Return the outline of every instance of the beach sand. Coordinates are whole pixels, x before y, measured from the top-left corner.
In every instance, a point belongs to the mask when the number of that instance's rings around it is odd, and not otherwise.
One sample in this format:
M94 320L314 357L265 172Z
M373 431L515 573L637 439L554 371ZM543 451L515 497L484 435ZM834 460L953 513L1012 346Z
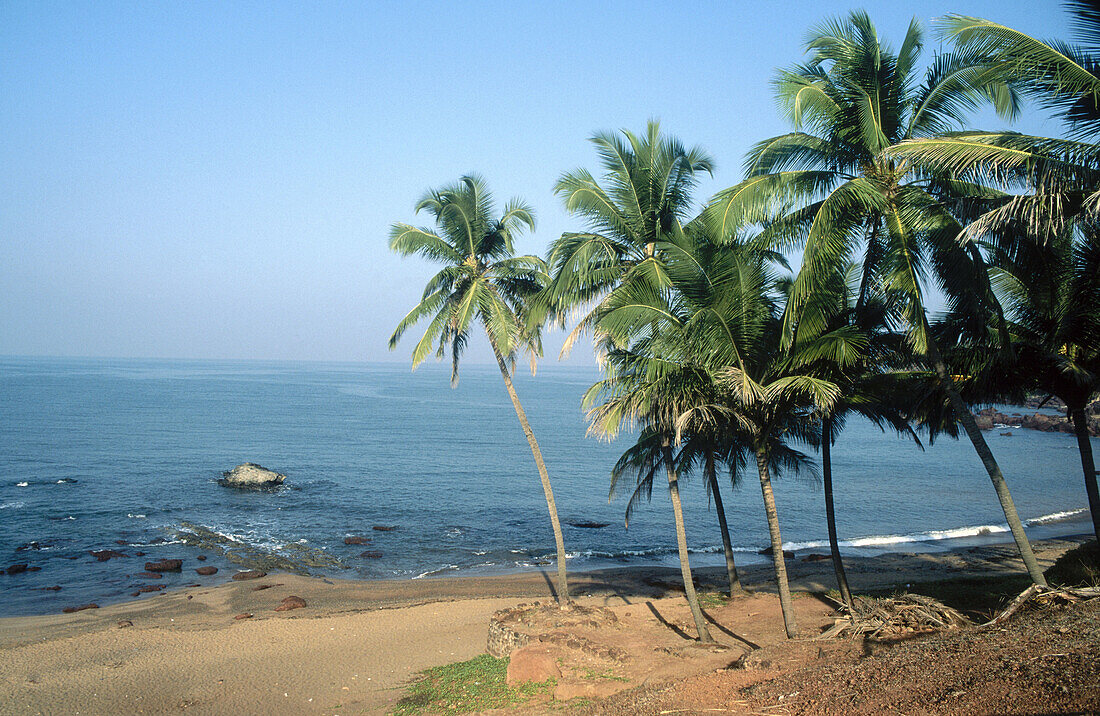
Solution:
M536 572L515 575L372 582L313 578L276 574L257 580L191 588L72 614L0 618L0 713L104 713L293 714L385 713L403 694L403 686L421 669L471 658L484 652L489 619L495 611L524 602L552 599L553 574ZM993 545L926 554L897 553L846 561L854 590L965 576L998 575L1023 572L1012 545ZM579 604L615 606L652 602L669 609L679 609L678 570L642 567L573 574L570 588ZM830 561L788 561L794 589L819 592L834 586ZM1084 538L1037 541L1036 551L1044 567ZM762 593L773 589L770 565L755 565L741 571L745 585ZM697 572L703 589L722 590L724 570L710 568ZM274 608L290 594L305 599L307 607L276 613ZM780 639L781 622L771 627Z

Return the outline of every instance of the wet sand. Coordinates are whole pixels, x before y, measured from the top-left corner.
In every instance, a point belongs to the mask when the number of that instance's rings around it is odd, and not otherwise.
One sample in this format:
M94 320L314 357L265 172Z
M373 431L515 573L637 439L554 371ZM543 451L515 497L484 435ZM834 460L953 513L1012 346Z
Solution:
M105 713L300 714L385 713L402 694L404 684L421 669L470 658L484 651L488 621L493 612L520 602L553 599L553 573L535 572L514 575L373 582L311 578L276 574L257 580L181 590L72 614L0 618L0 712L16 714L49 713ZM1023 573L1012 545L992 545L942 553L892 554L846 561L853 590L957 577ZM580 603L616 605L673 596L680 592L678 569L635 567L571 575L571 592ZM831 561L787 561L794 589L821 592L834 586ZM1038 541L1034 546L1044 568L1084 538ZM742 571L742 580L751 590L772 590L770 565L754 565ZM703 589L721 590L726 576L723 568L696 571ZM305 599L307 607L276 613L274 608L290 594Z

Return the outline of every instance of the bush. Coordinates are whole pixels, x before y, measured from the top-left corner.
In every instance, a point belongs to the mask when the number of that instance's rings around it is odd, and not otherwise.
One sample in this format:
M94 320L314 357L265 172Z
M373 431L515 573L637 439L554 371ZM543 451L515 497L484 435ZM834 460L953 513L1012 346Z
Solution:
M1051 585L1066 586L1100 586L1100 547L1095 540L1091 540L1063 554L1044 574Z

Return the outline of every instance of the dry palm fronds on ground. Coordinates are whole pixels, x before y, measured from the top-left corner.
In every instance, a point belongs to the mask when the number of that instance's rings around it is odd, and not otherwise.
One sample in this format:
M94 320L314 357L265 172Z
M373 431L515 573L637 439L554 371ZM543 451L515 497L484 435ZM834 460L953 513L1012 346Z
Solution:
M890 639L920 632L959 627L970 623L968 619L957 611L932 598L916 594L905 594L894 597L880 598L863 597L855 599L850 613L836 619L835 624L818 638L862 635L874 639Z
M1100 588L1095 587L1073 588L1054 588L1032 585L1015 598L1003 611L987 623L982 624L979 628L984 629L993 627L1001 624L1007 620L1023 606L1031 602L1036 602L1043 605L1056 604L1069 604L1100 597Z

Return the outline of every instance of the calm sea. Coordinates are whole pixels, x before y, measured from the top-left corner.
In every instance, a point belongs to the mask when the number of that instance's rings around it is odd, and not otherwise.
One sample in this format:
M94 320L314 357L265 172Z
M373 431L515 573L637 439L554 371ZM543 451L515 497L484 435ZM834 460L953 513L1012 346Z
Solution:
M132 576L146 559L184 558L184 573L163 580L169 587L194 581L199 549L176 539L182 524L200 526L263 551L292 555L296 549L320 550L342 564L316 570L331 577L404 578L509 572L537 567L553 554L553 540L535 467L496 368L466 365L458 388L450 389L447 367L433 364L411 373L406 365L0 358L0 568L24 562L42 569L0 578L0 615L51 613L71 604L119 601L143 583ZM865 423L852 421L833 450L839 529L851 555L893 550L934 550L1007 537L994 492L969 443L945 439L926 449ZM544 365L536 378L521 373L515 382L551 471L572 570L641 564L675 564L675 542L667 493L658 489L624 529L625 497L608 502L609 470L629 438L611 444L587 437L580 395L598 376L595 369ZM1071 436L1020 430L994 430L987 436L1007 475L1020 512L1035 537L1088 532L1076 444ZM825 536L821 489L812 479L784 477L776 485L783 537L791 549L820 549ZM757 479L750 473L739 488L725 487L725 502L734 542L744 563L763 561L756 551L768 543ZM691 479L683 485L688 533L696 565L721 563L720 537L701 482ZM221 472L249 460L289 475L285 487L271 492L242 492L218 485ZM203 582L226 580L237 566L207 551L220 573ZM99 563L88 551L115 548L128 557ZM372 537L369 547L344 545L349 534ZM609 523L600 529L572 526L584 522Z

